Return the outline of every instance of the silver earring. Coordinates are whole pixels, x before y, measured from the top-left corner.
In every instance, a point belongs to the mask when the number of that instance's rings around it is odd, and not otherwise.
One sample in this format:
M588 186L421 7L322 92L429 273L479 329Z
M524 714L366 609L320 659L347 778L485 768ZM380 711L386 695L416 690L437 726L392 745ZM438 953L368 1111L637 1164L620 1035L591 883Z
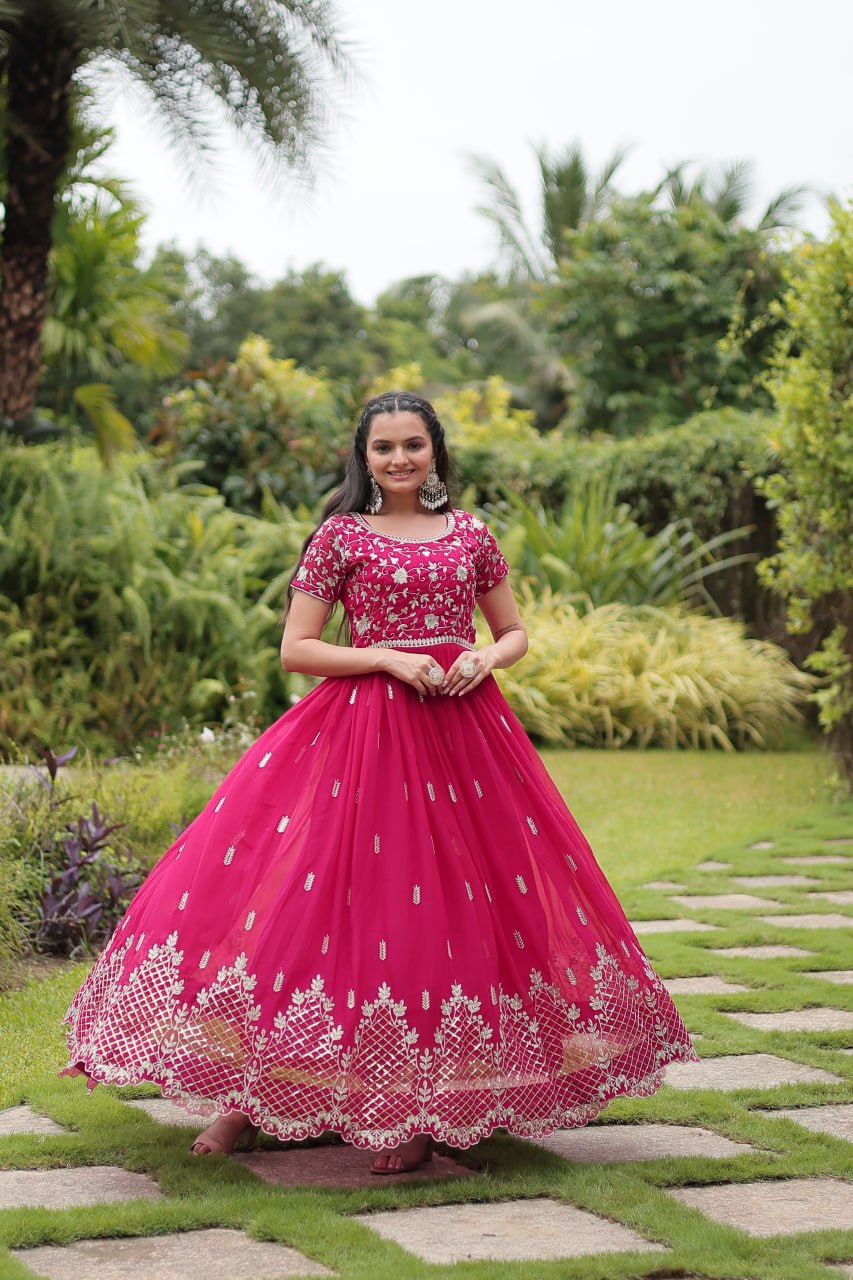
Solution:
M419 498L421 503L426 509L434 511L444 505L448 499L448 492L444 483L437 474L435 463L432 462L427 477L419 489Z
M381 510L383 499L381 490L370 468L367 468L370 482L370 490L367 505L368 512L372 514L378 514Z

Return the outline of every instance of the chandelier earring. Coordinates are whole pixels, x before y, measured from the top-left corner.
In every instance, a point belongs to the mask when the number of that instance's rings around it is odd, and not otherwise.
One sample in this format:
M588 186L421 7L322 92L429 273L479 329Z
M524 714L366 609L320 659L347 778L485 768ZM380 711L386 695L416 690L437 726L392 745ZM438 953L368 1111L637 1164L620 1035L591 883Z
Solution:
M448 492L444 483L438 475L433 460L428 474L418 491L421 504L428 510L434 511L446 504L448 497Z
M383 497L381 489L376 480L372 471L368 466L367 471L370 483L370 487L367 504L367 511L371 514L378 514L381 509L383 501Z

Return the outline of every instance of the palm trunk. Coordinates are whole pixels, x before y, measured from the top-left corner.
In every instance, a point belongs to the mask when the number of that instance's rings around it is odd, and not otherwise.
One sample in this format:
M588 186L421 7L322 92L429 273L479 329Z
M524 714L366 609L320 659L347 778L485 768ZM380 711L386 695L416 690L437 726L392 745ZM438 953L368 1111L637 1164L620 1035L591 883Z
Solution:
M41 334L46 312L46 283L57 189L67 158L71 137L70 109L72 81L79 54L64 32L33 20L32 25L21 24L8 60L8 121L6 144L8 195L0 257L0 420L25 421L34 411L41 370Z

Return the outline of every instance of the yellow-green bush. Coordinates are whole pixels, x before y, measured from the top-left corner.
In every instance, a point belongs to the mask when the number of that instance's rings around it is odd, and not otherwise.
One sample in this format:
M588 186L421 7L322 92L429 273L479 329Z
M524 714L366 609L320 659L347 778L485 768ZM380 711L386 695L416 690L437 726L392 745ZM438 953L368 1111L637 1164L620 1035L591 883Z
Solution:
M730 619L708 617L679 609L611 604L580 612L571 601L546 590L536 597L527 585L520 590L520 604L530 640L529 654L518 666L498 675L504 694L528 731L544 742L577 746L615 747L634 746L742 748L777 744L786 725L799 719L798 707L813 682L796 669L782 649L770 643L747 638L743 625ZM480 640L487 643L488 635L483 626Z

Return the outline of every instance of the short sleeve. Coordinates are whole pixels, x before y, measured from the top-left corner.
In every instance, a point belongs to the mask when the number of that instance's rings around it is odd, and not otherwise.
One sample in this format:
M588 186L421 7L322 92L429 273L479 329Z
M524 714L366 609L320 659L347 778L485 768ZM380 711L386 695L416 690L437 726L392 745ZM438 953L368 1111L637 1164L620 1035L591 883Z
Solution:
M475 557L476 580L475 585L475 597L479 598L488 592L507 576L509 567L493 535L486 525L481 522L479 544Z
M292 583L294 588L330 604L339 600L346 572L344 557L339 535L331 519L324 522L316 531L302 558Z

